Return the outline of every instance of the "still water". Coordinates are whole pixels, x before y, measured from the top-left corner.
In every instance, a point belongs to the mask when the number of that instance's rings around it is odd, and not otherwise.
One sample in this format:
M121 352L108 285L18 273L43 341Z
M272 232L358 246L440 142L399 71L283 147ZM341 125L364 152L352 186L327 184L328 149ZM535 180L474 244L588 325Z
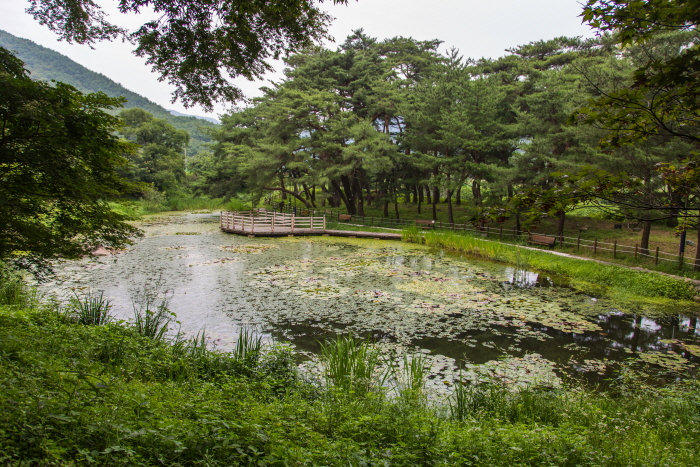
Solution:
M371 338L383 347L385 355L419 352L427 354L431 365L431 384L448 386L457 380L499 379L511 384L559 384L563 376L575 376L596 384L614 376L623 365L646 367L667 378L694 374L700 359L697 319L680 315L660 320L620 312L613 303L586 296L566 287L566 281L501 264L475 260L396 241L320 237L248 238L218 232L218 217L207 213L157 218L143 226L146 235L126 251L115 256L60 264L54 281L43 285L46 291L65 299L87 290L101 290L113 302L112 314L125 321L133 317L133 302L141 292L156 289L170 300L170 309L176 314L182 331L193 336L204 329L212 345L223 350L231 348L242 326L279 341L291 343L300 353L314 354L323 340L342 333Z

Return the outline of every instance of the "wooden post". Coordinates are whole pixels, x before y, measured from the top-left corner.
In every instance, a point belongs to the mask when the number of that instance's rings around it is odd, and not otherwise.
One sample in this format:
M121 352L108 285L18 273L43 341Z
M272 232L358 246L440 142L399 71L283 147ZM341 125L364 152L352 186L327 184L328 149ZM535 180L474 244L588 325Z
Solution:
M576 247L577 253L580 249L580 246L581 236L579 233L577 240L577 249Z
M486 226L485 237L488 238L489 232L489 227L488 225Z
M598 254L597 253L597 238L595 238L594 241L594 255Z
M326 228L326 217L324 214L323 219L323 229L325 232Z
M250 217L251 231L250 229L251 235L254 231L254 220L253 215L251 210Z
M503 227L501 226L500 228L499 239L502 240L503 236Z
M658 265L659 255L659 248L657 245L656 249L655 260L655 264Z
M295 215L292 215L291 218L291 230L292 234L294 232L295 222Z
M616 259L617 246L617 242L615 239L614 243L613 254L614 259Z
M272 215L272 219L271 232L274 232L274 230L276 219L276 212L273 211Z
M635 260L637 260L638 254L638 244L635 244Z

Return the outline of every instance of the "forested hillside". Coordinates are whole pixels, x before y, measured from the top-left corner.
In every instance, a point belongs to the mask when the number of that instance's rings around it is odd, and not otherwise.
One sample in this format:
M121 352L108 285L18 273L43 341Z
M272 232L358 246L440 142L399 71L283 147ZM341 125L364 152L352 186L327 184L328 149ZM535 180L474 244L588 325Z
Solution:
M192 117L172 115L168 110L144 97L129 90L105 76L88 69L60 53L39 45L29 40L14 36L0 29L0 45L14 52L18 58L22 60L34 79L60 81L71 85L83 92L102 92L111 97L125 97L128 101L124 104L124 108L141 108L151 113L154 117L166 120L176 128L186 130L191 136L187 154L193 155L200 151L204 148L204 144L212 140L199 129L216 127L216 125L208 121Z

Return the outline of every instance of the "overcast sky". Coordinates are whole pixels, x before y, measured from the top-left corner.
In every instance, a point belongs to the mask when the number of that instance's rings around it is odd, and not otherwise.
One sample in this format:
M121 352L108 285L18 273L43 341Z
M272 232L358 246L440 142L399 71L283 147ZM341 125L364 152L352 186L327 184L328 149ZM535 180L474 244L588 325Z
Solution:
M321 6L336 18L329 31L339 44L355 29L364 28L366 34L381 39L397 36L413 37L419 40L438 39L442 41L441 52L456 46L465 57L479 58L486 57L495 58L504 55L506 49L533 41L561 36L579 36L590 37L595 34L589 27L581 24L580 15L582 8L579 0L367 0L352 1L348 6L335 6L328 0ZM72 45L57 41L56 36L23 12L29 3L22 0L2 0L0 28L14 35L28 39L66 55L89 69L103 74L133 91L167 108L191 114L205 115L200 108L185 109L180 103L170 103L172 87L158 81L158 75L151 73L143 59L133 56L131 44L118 42L97 44L94 50L86 46ZM114 23L134 28L146 21L143 15L113 16ZM250 96L257 95L257 89L268 81L249 82L244 79L237 84ZM115 2L102 1L100 3L112 9ZM214 114L222 113L227 106L219 105ZM281 74L271 74L265 79L278 79ZM335 49L336 44L326 44L330 48Z

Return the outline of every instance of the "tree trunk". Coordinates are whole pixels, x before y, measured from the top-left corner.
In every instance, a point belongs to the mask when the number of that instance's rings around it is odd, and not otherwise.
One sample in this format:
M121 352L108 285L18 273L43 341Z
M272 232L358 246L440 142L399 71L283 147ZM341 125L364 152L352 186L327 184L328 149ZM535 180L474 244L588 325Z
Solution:
M457 188L456 195L456 199L455 204L458 206L462 205L461 204L461 195L462 185L460 184L461 185Z
M261 188L265 190L276 191L281 191L284 195L284 193L288 194L296 199L297 199L307 208L311 208L311 206L309 202L298 194L280 187L263 187Z
M521 221L520 212L518 211L516 211L515 220L516 226L515 224L516 235L520 235L522 231L521 226Z
M432 201L430 188L427 184L425 187L426 199L426 203L428 204L432 204Z
M388 218L389 216L388 210L389 202L390 201L386 200L383 203L383 217Z
M346 206L346 210L349 215L355 215L356 213L355 206L345 195L342 190L337 181L334 180L330 182L333 188L335 193Z
M447 197L448 217L448 221L450 224L454 224L453 210L452 199L453 189L452 191L451 189L447 191Z
M473 180L472 185L472 193L474 200L475 205L480 206L482 203L481 189L480 182L479 180Z
M353 215L357 215L356 202L354 196L354 185L350 180L349 176L345 175L341 175L340 179L345 198L344 201L348 207L348 214Z
M362 188L360 182L356 177L353 181L354 187L354 197L356 201L357 211L357 215L365 217L363 198Z
M698 218L697 227L696 252L695 258L694 269L696 271L700 271L700 217ZM699 214L700 216L700 212L699 210Z
M641 254L645 255L649 255L649 245L651 226L652 220L643 220L643 226L642 235L640 249Z
M436 185L434 188L433 186L432 201L432 219L436 221L437 219L437 204L439 201L439 189Z
M412 188L412 203L414 204L418 203L418 189L417 185L413 185Z
M306 197L310 202L311 206L316 209L316 206L314 198L315 198L312 193L307 184L303 183L303 187Z
M394 206L395 212L395 217L398 221L399 217L400 219L399 212L398 193L396 188L392 186Z
M566 214L564 210L561 210L557 212L558 219L557 228L557 238L560 239L563 237L564 233L564 229L566 217Z
M418 197L418 201L419 205L424 202L424 196L423 192L424 190L423 185L419 184L417 185Z
M281 198L283 201L286 200L286 195L287 195L284 181L284 177L281 173L279 176L280 187L282 188L281 194Z

